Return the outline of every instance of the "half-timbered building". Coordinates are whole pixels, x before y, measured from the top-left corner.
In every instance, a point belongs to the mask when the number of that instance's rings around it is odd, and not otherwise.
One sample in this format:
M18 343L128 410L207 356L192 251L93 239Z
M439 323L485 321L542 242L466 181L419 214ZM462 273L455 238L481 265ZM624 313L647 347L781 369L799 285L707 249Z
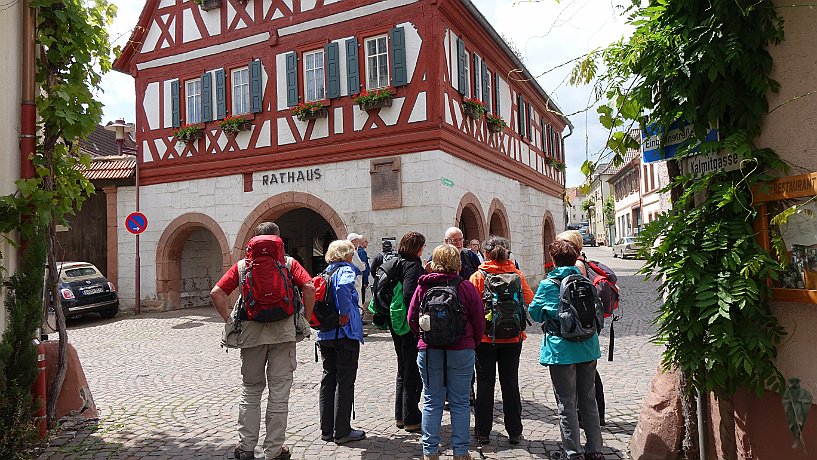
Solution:
M254 227L263 220L275 220L281 227L288 251L297 250L312 274L322 267L323 251L330 241L352 231L370 236L372 254L382 238L398 238L411 229L427 235L429 253L448 226L459 225L469 239L498 234L508 237L523 269L533 278L542 276L546 245L563 225L563 174L556 166L564 161L563 132L572 126L472 3L467 0L204 0L148 0L130 39L114 67L136 78L137 146L139 150L141 209L150 219L141 244L143 298L169 308L207 303L209 289L224 270L238 258ZM119 234L119 283L124 303L133 291L133 239ZM463 108L465 99L480 101L508 126L498 125ZM173 133L187 126L200 127L201 138L179 143ZM225 133L221 126L229 117L242 117L249 122L236 134ZM118 193L120 221L133 209L133 197ZM299 104L320 102L323 107L299 118L294 110ZM373 104L360 98L385 89L391 95Z

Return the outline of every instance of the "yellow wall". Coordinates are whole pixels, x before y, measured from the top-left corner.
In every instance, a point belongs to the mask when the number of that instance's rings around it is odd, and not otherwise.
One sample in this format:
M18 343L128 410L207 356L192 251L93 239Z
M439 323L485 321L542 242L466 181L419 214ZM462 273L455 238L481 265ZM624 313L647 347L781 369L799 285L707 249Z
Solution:
M817 49L815 45L817 41L817 9L806 7L790 7L792 2L774 0L779 12L785 19L785 41L771 50L774 61L773 77L782 85L779 94L771 93L769 99L770 113L767 117L762 135L756 141L757 147L770 147L791 165L790 176L817 171L817 93L807 94L817 89ZM817 305L774 303L773 311L788 333L779 351L778 367L786 377L796 376L811 393L817 395L817 359L814 359L813 351L817 341Z

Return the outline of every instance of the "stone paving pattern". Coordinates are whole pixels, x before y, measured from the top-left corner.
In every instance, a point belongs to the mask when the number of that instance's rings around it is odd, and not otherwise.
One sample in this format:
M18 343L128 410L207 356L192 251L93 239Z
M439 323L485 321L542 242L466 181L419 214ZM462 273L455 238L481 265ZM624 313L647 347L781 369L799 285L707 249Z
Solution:
M140 317L123 315L112 320L101 320L94 314L69 323L69 337L78 352L100 414L100 421L77 426L65 426L38 456L42 460L74 459L182 459L187 458L228 459L237 443L236 422L240 392L240 356L236 350L225 352L219 345L223 323L212 308L199 308L168 312L144 314ZM354 427L366 430L367 440L342 446L320 441L317 408L321 365L315 362L314 341L305 341L298 344L298 365L292 390L287 437L294 458L317 459L405 459L421 457L420 436L396 429L393 419L395 357L389 332L370 330L361 354L356 390ZM654 285L635 273L642 261L612 259L606 248L587 248L588 255L610 265L619 275L623 317L617 324L614 362L607 362L607 334L602 337L603 350L598 369L604 381L607 405L607 426L603 428L606 459L628 458L628 442L634 430L643 399L660 358L660 349L649 341L654 329L651 323L656 307ZM521 360L520 383L523 405L524 442L517 446L509 445L502 423L501 397L497 382L494 433L484 451L485 458L548 458L560 439L556 406L546 367L537 364L542 332L536 325L530 329ZM450 458L448 415L443 415L443 458ZM477 458L475 443L471 454Z

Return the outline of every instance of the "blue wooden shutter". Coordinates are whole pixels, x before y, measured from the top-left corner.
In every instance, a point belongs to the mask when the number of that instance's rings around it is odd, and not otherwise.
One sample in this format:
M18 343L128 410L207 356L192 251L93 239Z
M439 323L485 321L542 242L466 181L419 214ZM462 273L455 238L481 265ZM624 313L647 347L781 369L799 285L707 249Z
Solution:
M263 84L261 62L260 60L252 60L249 66L249 79L250 101L250 111L253 113L258 113L262 112L263 104Z
M458 59L457 63L458 73L458 92L464 96L466 92L467 78L465 69L466 67L466 57L465 52L464 43L461 38L457 38L457 53Z
M205 72L201 78L201 106L202 122L208 122L213 120L212 112L212 76L209 72Z
M340 80L339 57L339 48L338 43L333 42L326 45L325 49L327 73L327 98L336 98L340 97Z
M529 103L526 103L526 124L527 136L529 140L532 140L532 111L531 107Z
M544 117L543 117L541 118L540 119L540 134L542 150L546 156L548 152L547 148L546 131L546 126L544 121Z
M495 112L496 116L501 116L500 93L500 78L498 72L495 75L494 94L495 92Z
M346 40L345 44L346 48L346 63L347 77L348 95L354 95L359 94L360 90L359 63L358 58L358 43L356 38L351 38Z
M483 59L481 66L482 90L482 101L487 104L488 104L490 97L490 78L485 60ZM489 109L490 112L490 106Z
M524 99L522 95L518 93L517 98L517 130L521 137L525 137L525 114Z
M223 69L219 69L215 71L216 104L216 118L219 120L223 119L226 115L226 88L225 73Z
M392 86L396 87L407 86L408 82L406 56L406 52L405 35L403 27L397 27L390 30L391 69L392 75L391 74Z
M172 119L172 124L173 128L178 128L181 126L180 119L180 84L179 80L175 80L171 82L171 97Z
M480 67L479 58L475 52L473 58L474 88L474 93L473 98L479 100L481 99L480 94L481 87L480 80Z
M298 72L297 55L294 51L286 55L286 75L287 97L287 107L293 107L298 105Z

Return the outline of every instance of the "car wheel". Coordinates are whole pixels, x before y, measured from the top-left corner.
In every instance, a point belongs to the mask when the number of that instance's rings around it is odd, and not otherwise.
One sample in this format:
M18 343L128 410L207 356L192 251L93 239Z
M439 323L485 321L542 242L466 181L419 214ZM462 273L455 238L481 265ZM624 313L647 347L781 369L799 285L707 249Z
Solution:
M118 314L119 308L118 306L113 307L113 308L99 312L100 316L107 319L115 317Z
M614 250L613 252L613 258L617 258L618 256L616 252Z

